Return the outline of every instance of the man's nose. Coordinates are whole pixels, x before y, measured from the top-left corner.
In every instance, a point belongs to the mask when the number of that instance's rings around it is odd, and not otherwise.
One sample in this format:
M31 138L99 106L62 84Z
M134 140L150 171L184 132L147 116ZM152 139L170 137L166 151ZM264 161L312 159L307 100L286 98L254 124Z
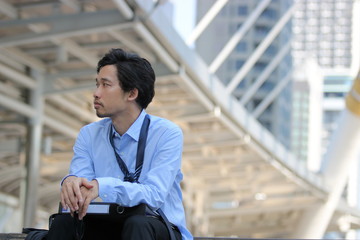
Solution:
M95 88L95 90L93 92L93 96L95 99L99 98L100 94L99 88Z

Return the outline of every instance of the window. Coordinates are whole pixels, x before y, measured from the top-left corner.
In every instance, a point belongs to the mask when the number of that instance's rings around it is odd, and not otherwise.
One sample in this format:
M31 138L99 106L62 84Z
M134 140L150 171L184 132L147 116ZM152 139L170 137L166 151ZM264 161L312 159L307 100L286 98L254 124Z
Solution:
M332 45L332 43L328 41L321 41L320 44L320 48L325 49L331 49Z
M270 27L264 26L256 26L255 29L255 33L258 35L264 36L265 35L270 31Z
M258 62L254 65L254 69L257 71L263 71L267 65L266 63L262 62Z
M264 55L271 56L275 55L277 53L277 49L278 48L274 47L274 45L270 45L266 50L264 53Z
M247 48L247 42L239 42L236 47L236 52L246 52Z
M247 16L248 14L248 7L246 6L239 6L237 10L238 10L238 15L241 16Z
M243 60L236 60L235 65L237 70L238 69L239 69L243 66L244 62Z
M273 9L268 8L266 9L265 9L261 15L261 17L269 19L276 19L277 17L277 11Z

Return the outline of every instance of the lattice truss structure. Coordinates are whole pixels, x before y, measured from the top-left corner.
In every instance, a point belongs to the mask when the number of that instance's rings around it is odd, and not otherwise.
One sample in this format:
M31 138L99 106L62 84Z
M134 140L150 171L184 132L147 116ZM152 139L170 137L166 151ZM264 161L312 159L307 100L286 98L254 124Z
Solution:
M138 53L149 60L156 70L157 78L155 99L148 109L149 113L170 119L181 126L185 137L182 168L184 173L183 192L189 228L197 236L284 237L291 236L304 210L327 199L328 192L320 176L308 172L304 166L298 164L292 156L230 93L235 82L225 86L201 59L194 49L190 48L178 34L164 14L161 1L139 0L78 0L0 0L0 190L3 196L11 196L19 200L10 207L19 208L23 199L28 210L24 218L27 224L44 220L33 209L47 213L56 211L59 200L59 181L67 172L72 155L72 146L81 126L97 120L92 107L92 92L95 86L95 67L99 58L111 48L118 47ZM350 228L359 228L359 212L342 202L337 208L327 229L339 231L339 221L348 223ZM261 1L265 5L270 1ZM3 200L2 204L10 204Z

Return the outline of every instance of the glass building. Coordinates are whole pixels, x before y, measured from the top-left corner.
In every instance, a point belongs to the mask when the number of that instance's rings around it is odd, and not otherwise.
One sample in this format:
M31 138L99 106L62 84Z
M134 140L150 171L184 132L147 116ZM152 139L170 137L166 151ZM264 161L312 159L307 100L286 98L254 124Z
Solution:
M359 53L353 50L360 44L355 40L359 30L356 30L354 0L326 0L322 1L314 0L295 0L297 7L293 19L293 42L292 46L295 65L300 64L308 56L315 58L323 73L323 95L324 99L323 108L323 151L325 151L328 144L329 138L336 126L336 121L339 115L340 111L344 109L344 97L350 89L358 63Z
M286 148L290 149L291 125L291 84L289 80L289 74L292 68L292 58L289 50L279 61L275 62L274 57L279 53L282 48L288 44L291 38L291 21L288 21L280 30L278 34L271 40L271 42L261 54L251 68L232 92L244 105L248 111L280 141ZM237 73L242 69L254 52L258 52L258 48L274 29L280 20L293 4L293 1L280 1L276 0L269 3L247 31L231 53L218 70L217 68L216 74L222 81L225 85L229 84ZM249 20L261 3L261 1L255 1L240 0L228 2L196 42L196 50L209 65L212 63L224 46L244 25L248 24ZM197 9L197 17L199 21L203 16L214 3L214 1L204 0L198 0ZM264 101L276 88L281 81L287 82L282 90L264 107ZM259 83L261 81L257 90L253 93L251 97L244 95L255 85ZM273 68L268 74L265 79L263 74L268 71L272 62ZM259 108L263 108L260 112Z

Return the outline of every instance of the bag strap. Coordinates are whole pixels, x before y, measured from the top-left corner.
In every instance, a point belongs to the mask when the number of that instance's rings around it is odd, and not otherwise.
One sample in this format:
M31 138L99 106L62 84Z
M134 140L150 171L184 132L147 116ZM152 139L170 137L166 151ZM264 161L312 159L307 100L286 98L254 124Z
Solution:
M157 208L157 211L163 220L164 224L165 224L170 236L170 240L176 240L176 238L173 230L169 221L163 211L159 208L158 210Z
M137 148L136 163L135 173L130 173L125 163L122 159L118 154L115 147L114 142L112 130L112 126L110 126L109 133L109 140L113 148L116 159L120 168L124 174L124 181L134 182L138 182L138 177L139 179L142 169L145 149L148 131L149 126L150 124L150 120L148 114L146 114L140 131L138 146Z
M141 128L138 145L137 149L136 164L136 168L134 176L134 179L137 183L141 173L144 160L144 155L147 138L149 126L150 124L150 120L148 115L146 115Z

